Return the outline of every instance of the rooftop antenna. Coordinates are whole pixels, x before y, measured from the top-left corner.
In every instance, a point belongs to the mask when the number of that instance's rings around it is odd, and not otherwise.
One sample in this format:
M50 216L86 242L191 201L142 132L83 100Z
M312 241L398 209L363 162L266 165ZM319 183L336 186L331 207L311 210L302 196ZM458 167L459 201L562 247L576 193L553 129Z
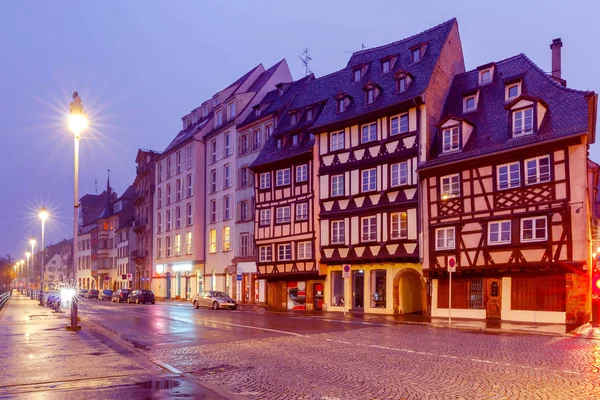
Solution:
M310 60L311 62L312 58L309 54L307 48L305 48L304 53L303 51L302 56L298 56L302 62L305 68L305 76L307 76L312 72L308 66Z
M363 43L361 43L361 50L345 51L343 52L346 53L354 53L358 51L361 51L367 49L367 46Z

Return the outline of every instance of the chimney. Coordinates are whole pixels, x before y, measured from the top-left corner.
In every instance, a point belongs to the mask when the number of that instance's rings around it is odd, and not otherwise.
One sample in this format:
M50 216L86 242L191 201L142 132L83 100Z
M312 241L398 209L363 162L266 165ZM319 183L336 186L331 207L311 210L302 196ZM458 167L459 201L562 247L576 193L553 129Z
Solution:
M552 42L550 46L552 53L552 70L551 74L554 79L558 82L564 86L566 86L566 81L561 78L561 49L563 45L560 38L555 38Z

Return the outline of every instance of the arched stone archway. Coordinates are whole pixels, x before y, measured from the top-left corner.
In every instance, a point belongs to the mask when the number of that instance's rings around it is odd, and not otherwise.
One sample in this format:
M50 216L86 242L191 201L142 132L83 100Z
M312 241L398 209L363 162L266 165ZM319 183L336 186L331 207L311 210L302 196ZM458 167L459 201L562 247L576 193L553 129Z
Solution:
M394 314L418 313L427 314L427 301L426 282L422 275L414 269L410 268L404 268L395 275L393 283L393 304Z

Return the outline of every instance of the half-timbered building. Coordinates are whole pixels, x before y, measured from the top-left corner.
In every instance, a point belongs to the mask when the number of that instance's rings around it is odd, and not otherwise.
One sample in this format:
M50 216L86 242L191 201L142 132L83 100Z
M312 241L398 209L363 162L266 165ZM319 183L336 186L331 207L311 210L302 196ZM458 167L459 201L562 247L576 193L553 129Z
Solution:
M325 306L330 311L350 310L385 314L423 312L426 308L426 287L420 263L419 234L419 204L418 181L416 172L420 154L427 149L428 137L440 115L453 75L464 71L464 64L456 20L451 20L414 36L383 46L354 53L344 69L331 75L327 102L311 130L316 136L314 159L318 182L315 188L319 210L320 261L328 279L325 292ZM342 278L345 264L351 270L349 279Z
M272 114L277 126L260 155L251 166L255 176L256 209L255 218L255 238L257 249L258 277L267 281L267 304L273 309L317 310L322 309L324 292L324 273L319 270L315 223L316 219L313 154L314 138L310 132L310 127L318 118L327 99L327 88L332 76L315 79L311 74L301 80L278 87L277 91L268 95L265 100L274 99L264 112Z
M423 195L424 271L431 281L431 307L433 316L448 316L450 304L452 317L489 318L517 321L571 323L588 322L590 310L590 208L587 184L587 153L589 145L594 142L597 94L569 89L560 76L560 39L553 42L553 75L548 75L523 54L483 66L455 77L426 162L419 170ZM450 299L447 265L456 259L457 269L452 278Z

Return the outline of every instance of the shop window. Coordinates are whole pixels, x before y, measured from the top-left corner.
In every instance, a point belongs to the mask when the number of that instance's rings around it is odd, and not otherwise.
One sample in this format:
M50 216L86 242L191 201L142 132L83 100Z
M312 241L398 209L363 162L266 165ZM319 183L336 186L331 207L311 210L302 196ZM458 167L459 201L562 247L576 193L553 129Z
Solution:
M376 308L386 308L386 270L372 270L371 273L371 307Z
M486 309L483 300L484 287L482 278L460 279L452 279L452 309ZM448 308L448 303L449 289L448 280L442 279L444 280L438 280L438 308Z
M331 271L331 306L337 306L341 307L344 306L344 280L342 276L342 271Z

